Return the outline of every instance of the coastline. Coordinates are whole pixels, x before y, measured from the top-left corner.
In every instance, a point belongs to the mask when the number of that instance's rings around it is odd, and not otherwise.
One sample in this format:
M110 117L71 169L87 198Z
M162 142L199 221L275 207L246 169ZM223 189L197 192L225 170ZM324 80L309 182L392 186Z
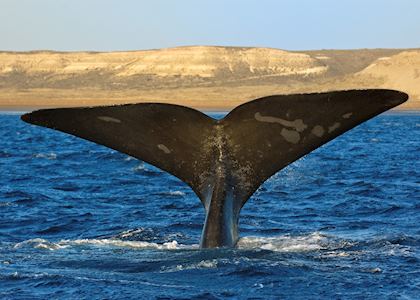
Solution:
M25 113L37 110L44 109L65 108L80 107L84 106L70 106L66 105L58 106L0 106L0 114L16 114ZM202 112L211 113L228 113L237 106L210 106L212 105L206 106L191 106L180 104L176 104L193 108ZM410 109L404 108L400 109L398 107L388 110L382 114L401 114L405 115L420 114L420 107L414 108L408 108ZM101 106L100 104L95 106Z
M39 109L54 108L80 107L119 105L138 103L162 103L186 106L199 110L208 112L229 111L242 104L252 100L271 95L276 95L302 93L313 93L330 91L333 89L314 87L289 89L283 86L269 85L254 86L226 87L205 87L185 88L163 89L158 88L145 90L138 89L116 90L90 89L44 89L10 90L0 89L0 111L30 111ZM392 109L391 111L420 111L420 100L414 95L410 95L409 100L401 105ZM349 87L337 87L338 90L358 89L354 86Z

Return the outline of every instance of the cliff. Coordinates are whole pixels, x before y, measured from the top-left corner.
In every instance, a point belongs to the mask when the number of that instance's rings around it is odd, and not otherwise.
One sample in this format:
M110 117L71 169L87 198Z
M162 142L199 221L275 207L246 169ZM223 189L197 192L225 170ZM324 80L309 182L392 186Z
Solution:
M405 109L420 109L420 50L389 49L337 50L302 51L296 52L265 48L249 48L196 46L155 50L120 52L60 52L44 51L22 52L0 52L0 106L7 109L43 107L94 105L150 101L184 104L200 108L227 109L251 99L271 94L325 91L339 89L362 88L390 88L406 91L412 99L400 108Z

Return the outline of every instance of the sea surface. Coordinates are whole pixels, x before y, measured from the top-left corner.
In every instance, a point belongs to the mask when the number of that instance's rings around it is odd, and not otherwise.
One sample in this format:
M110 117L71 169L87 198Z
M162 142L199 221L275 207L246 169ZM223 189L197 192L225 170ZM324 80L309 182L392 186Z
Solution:
M0 299L420 299L420 112L414 113L387 113L372 119L292 164L275 175L259 188L242 210L240 222L240 240L237 249L199 250L198 245L204 219L204 209L195 195L184 183L152 166L104 147L55 131L26 124L20 121L18 113L0 113Z

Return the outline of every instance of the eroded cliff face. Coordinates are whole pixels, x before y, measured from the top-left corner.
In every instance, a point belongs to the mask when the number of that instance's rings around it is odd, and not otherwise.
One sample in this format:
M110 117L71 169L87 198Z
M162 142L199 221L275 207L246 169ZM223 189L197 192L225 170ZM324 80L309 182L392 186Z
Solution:
M20 72L32 75L39 73L66 74L75 75L93 71L101 72L108 72L115 76L152 75L164 77L169 76L179 76L216 77L220 74L229 73L241 77L245 77L265 75L277 75L281 76L323 74L329 68L321 62L306 54L289 52L275 49L259 48L237 48L196 46L144 51L100 53L83 52L69 53L45 52L13 53L0 53L0 73L4 75L14 72Z
M156 101L185 104L204 107L221 106L228 108L250 99L275 93L315 92L338 89L361 88L389 88L398 89L410 93L411 99L405 106L410 108L419 106L420 90L420 50L386 49L358 50L326 50L293 52L267 48L254 48L195 46L154 50L104 53L96 52L57 52L45 51L23 52L0 52L0 105L13 106L36 106L89 105L146 101Z
M356 75L362 77L369 77L378 81L382 82L381 86L406 91L414 99L420 99L420 50L413 50L411 51L404 51L398 54L391 56L380 57L362 71Z

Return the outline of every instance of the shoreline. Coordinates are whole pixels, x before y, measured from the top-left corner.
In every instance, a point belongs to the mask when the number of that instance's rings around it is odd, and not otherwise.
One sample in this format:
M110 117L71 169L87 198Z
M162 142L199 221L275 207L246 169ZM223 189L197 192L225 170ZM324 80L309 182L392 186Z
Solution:
M0 111L28 111L51 108L82 107L86 107L119 105L139 103L161 103L185 106L202 111L210 112L229 111L242 104L260 98L271 95L278 95L302 93L308 93L327 92L331 90L327 89L321 89L309 88L304 90L298 89L290 91L282 90L283 86L244 86L233 89L220 87L206 88L171 89L110 91L100 90L51 90L47 89L18 91L14 90L0 90ZM392 109L392 111L420 111L420 100L418 96L409 94L409 100L401 105ZM349 88L336 90L348 90Z
M14 114L25 113L37 110L46 109L65 108L88 107L95 107L93 106L10 106L12 107L6 106L0 106L0 114ZM227 106L223 107L219 106L192 106L177 104L178 105L189 107L197 110L202 112L211 113L228 113L233 110L236 106L235 107ZM420 114L420 107L418 108L393 108L389 110L382 113L383 114ZM106 105L95 105L98 106L108 106ZM115 104L118 105L124 105L122 104ZM168 104L167 102L162 104ZM163 103L161 102L155 102L158 103Z

